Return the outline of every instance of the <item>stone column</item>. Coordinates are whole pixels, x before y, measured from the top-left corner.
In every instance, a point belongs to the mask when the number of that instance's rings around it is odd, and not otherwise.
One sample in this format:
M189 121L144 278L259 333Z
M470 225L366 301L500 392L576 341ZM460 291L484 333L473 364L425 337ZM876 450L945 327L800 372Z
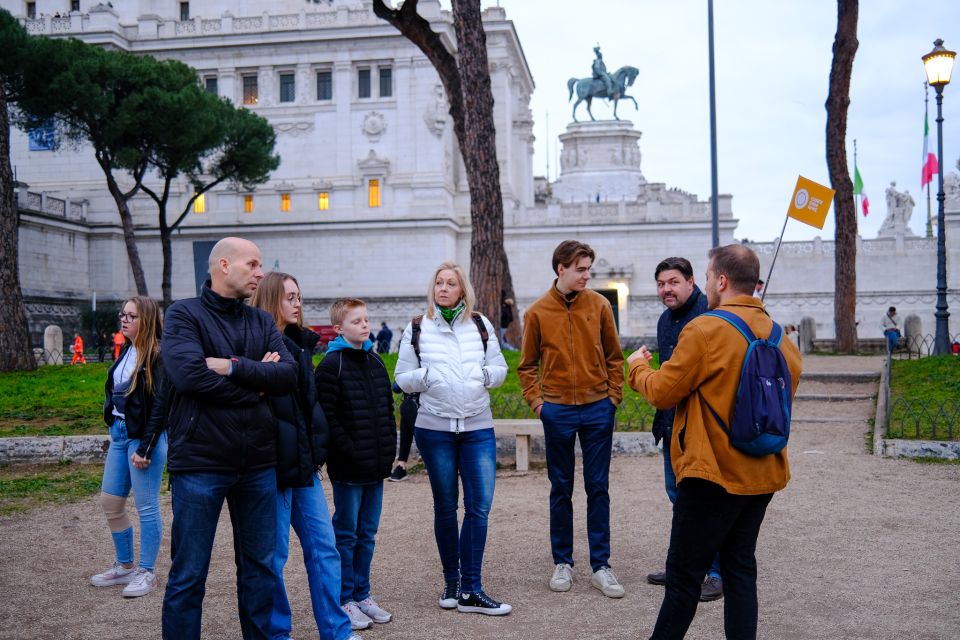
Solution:
M920 317L915 314L911 314L906 317L904 324L904 333L905 343L909 351L915 353L919 353L924 340L922 333L922 325Z
M63 335L62 330L59 326L53 325L48 325L44 331L44 339L43 346L44 352L41 359L41 363L46 364L63 364Z
M813 352L813 343L816 337L816 325L815 321L812 317L806 316L801 319L799 329L800 352L804 354Z

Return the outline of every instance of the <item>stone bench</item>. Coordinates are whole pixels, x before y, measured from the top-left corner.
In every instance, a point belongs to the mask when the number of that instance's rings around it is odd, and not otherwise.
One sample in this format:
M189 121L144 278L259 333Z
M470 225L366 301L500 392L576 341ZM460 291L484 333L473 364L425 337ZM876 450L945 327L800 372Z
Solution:
M528 471L531 446L531 435L543 435L543 427L540 419L498 419L494 421L495 436L516 436L516 471Z

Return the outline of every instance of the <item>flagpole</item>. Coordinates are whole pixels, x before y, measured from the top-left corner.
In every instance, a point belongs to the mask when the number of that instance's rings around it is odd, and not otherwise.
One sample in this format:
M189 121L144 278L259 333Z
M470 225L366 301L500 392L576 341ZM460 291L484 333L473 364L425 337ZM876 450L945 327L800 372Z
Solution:
M933 238L932 223L931 194L930 183L932 180L927 182L927 205L928 215L926 227L926 238ZM925 80L924 84L925 92L925 128L928 115L928 103L929 99L928 94L929 85ZM927 158L923 158L924 164L927 160Z
M860 204L862 200L862 196L858 193L854 193L855 199L855 213L854 218L857 219L858 217L856 212L860 212ZM854 154L855 176L858 168L857 161L857 141L855 138L853 141L854 150Z
M770 280L775 263L778 256L780 247L782 243L787 223L790 217L788 212L777 244L775 252L768 274L767 278L765 281L763 290L760 297L762 303L764 299L766 291L769 288Z

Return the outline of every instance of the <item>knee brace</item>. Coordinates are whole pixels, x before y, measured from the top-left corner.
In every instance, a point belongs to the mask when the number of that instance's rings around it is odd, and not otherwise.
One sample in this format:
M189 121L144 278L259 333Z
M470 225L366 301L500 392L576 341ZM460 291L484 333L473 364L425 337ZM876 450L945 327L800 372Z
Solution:
M111 532L117 533L129 529L132 525L126 511L126 497L115 496L107 493L102 492L100 502Z

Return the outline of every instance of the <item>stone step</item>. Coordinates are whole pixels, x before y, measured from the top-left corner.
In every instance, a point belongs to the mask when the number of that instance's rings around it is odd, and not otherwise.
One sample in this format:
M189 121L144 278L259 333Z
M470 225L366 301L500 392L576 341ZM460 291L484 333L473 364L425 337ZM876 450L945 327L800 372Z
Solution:
M798 393L795 397L795 401L832 402L851 402L867 400L871 400L876 398L876 394L860 394L838 393L834 394L828 393Z
M832 383L878 383L880 375L879 372L872 373L868 372L810 372L804 371L801 375L801 383L804 381L810 381Z

